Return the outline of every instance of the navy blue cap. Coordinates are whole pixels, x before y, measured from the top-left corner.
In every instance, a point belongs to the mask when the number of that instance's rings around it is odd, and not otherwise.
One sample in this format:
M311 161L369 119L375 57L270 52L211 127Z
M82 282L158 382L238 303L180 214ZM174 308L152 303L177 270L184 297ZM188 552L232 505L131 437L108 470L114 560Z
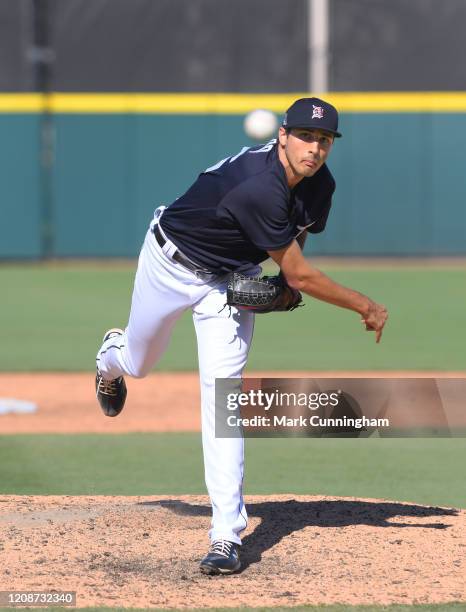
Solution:
M338 132L338 113L335 107L328 103L316 97L310 98L302 98L295 101L286 111L282 126L288 129L294 128L321 129L330 132L336 137L341 137L341 133Z

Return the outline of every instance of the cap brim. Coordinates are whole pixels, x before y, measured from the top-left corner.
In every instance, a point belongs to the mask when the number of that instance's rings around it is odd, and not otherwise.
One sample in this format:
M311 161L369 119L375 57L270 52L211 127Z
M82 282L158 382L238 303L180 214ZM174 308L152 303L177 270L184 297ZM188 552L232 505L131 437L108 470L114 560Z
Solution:
M328 128L324 128L319 126L313 125L296 125L282 124L282 126L286 129L298 129L298 128L311 130L312 129L319 129L326 132L330 133L335 137L339 138L343 135L339 132Z

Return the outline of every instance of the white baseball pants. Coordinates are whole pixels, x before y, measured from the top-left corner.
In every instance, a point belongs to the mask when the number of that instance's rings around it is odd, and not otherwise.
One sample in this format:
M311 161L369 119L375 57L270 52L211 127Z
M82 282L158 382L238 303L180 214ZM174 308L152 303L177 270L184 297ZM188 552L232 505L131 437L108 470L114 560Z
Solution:
M195 274L170 258L177 246L167 240L162 249L156 241L151 229L162 211L157 210L141 251L135 280L129 321L123 336L112 338L102 345L97 356L97 365L102 375L108 380L124 375L138 378L146 376L167 348L174 325L183 312L191 307L197 338L201 389L202 433L205 479L213 510L210 540L225 539L241 545L240 534L247 525L247 516L242 494L244 455L244 442L242 438L215 438L215 378L241 378L253 335L254 313L226 307L226 277L219 277L208 283L197 278ZM257 266L251 268L251 275L259 271Z

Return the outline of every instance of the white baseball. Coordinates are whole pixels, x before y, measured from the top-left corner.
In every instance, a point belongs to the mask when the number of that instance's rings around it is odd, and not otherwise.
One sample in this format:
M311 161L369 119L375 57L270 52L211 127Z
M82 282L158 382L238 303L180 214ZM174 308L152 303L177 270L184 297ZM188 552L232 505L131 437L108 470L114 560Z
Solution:
M276 115L271 111L263 109L257 109L248 113L245 118L243 124L245 133L252 139L262 141L276 135L278 127L278 123Z

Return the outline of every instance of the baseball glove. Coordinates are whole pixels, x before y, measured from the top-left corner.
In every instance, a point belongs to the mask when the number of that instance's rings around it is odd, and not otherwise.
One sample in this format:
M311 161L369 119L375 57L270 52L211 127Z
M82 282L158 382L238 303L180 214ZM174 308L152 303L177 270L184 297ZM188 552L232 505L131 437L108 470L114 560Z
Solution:
M258 277L249 277L236 272L229 274L227 289L227 305L242 309L250 310L259 313L266 313L280 311L290 311L302 305L302 294L288 285L282 275Z

